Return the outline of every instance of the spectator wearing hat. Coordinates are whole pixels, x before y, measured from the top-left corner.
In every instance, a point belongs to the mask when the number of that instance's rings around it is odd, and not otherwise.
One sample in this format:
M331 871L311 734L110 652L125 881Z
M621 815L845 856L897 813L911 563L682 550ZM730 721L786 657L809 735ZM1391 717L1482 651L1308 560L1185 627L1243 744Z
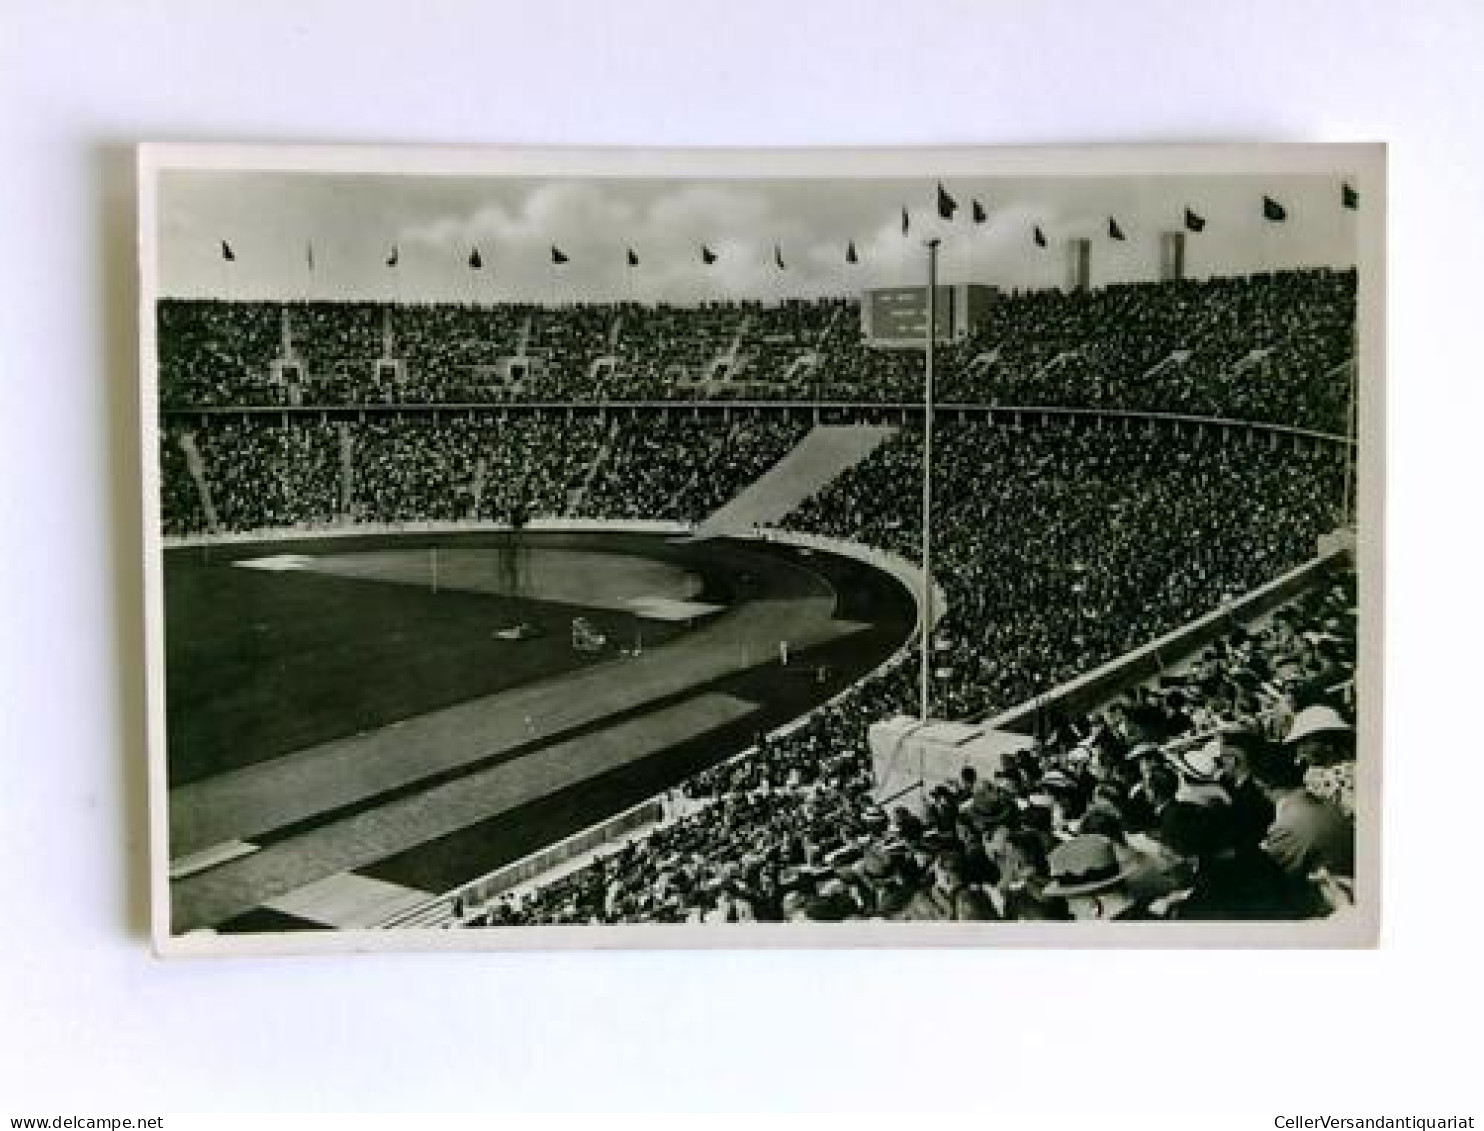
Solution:
M1120 812L1105 803L1092 805L1076 827L1076 833L1103 835L1113 843L1115 853L1128 868L1126 883L1129 893L1139 902L1148 903L1179 888L1186 877L1178 867L1179 860L1171 855L1162 844L1138 837L1143 843L1134 844L1126 837L1124 824ZM1193 806L1180 806L1182 812L1200 812Z
M1337 875L1354 876L1354 828L1339 807L1314 795L1304 786L1304 770L1288 746L1269 746L1252 754L1249 763L1253 779L1274 804L1275 815L1261 847L1291 876L1305 878L1321 867Z
M1354 730L1332 706L1312 705L1297 712L1283 740L1305 767L1305 783L1311 794L1334 803L1347 817L1353 817L1355 783Z
M1217 739L1198 747L1177 750L1170 753L1169 760L1179 778L1175 801L1181 803L1200 807L1225 806L1232 802L1221 782L1221 742Z
M1128 889L1127 879L1134 867L1130 862L1120 859L1111 840L1102 834L1090 833L1077 836L1053 849L1048 860L1051 877L1043 892L1046 897L1064 899L1072 917L1079 920L1127 921L1151 918L1149 908L1133 896Z

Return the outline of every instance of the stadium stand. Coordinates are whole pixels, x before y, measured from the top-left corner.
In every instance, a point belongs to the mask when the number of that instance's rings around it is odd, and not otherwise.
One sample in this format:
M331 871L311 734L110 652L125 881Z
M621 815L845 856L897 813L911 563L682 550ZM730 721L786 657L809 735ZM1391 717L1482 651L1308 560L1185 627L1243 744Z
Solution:
M762 414L746 414L732 423L700 424L687 419L623 425L616 429L611 451L598 476L586 493L583 513L594 517L672 519L697 523L783 457L801 439L808 426Z
M194 446L194 433L166 429L161 431L159 438L162 528L166 534L174 535L204 532L209 526L199 483L193 478L186 449L187 445Z
M194 432L194 441L204 466L204 478L222 527L228 530L253 530L300 526L322 526L334 522L341 513L339 439L336 427L325 423L297 421L290 425L249 420L226 419Z
M1289 919L1326 915L1343 902L1354 864L1355 575L1341 570L1258 624L1235 625L1186 668L1122 691L1092 713L1054 720L996 778L939 785L920 814L875 805L866 727L916 706L914 673L902 667L876 674L793 730L686 782L666 823L555 882L459 908L450 925L883 919ZM435 519L579 516L703 521L795 450L814 425L807 414L749 401L911 402L921 396L921 352L877 349L862 340L858 302L833 299L780 304L715 303L693 308L617 304L562 307L161 302L161 503L166 534ZM980 326L942 349L940 399L952 405L1040 405L1149 415L1136 423L1096 415L1021 422L948 412L934 428L934 552L948 607L932 636L934 717L978 721L1015 706L1223 605L1312 558L1317 539L1343 524L1340 445L1259 430L1210 428L1158 418L1176 413L1344 434L1353 362L1354 272L1309 272L1000 296ZM783 520L786 527L914 557L921 543L922 424L904 413L888 439L880 435ZM631 403L623 413L520 407L521 402L695 401L748 397L722 414Z
M237 404L478 403L671 399L919 401L923 362L919 351L874 348L863 339L857 300L824 299L775 305L719 302L690 307L595 304L557 307L162 301L159 309L161 393L165 407ZM1348 410L1355 295L1354 271L1313 270L1196 281L1120 285L1084 292L1041 291L1000 296L971 334L942 348L939 361L940 401L1126 409L1259 421L1343 434Z
M874 806L862 728L891 706L890 676L784 738L764 742L748 756L698 776L685 787L692 811L557 881L466 908L458 924L476 926L589 923L892 920L1284 920L1326 916L1344 904L1354 859L1353 826L1332 783L1353 778L1353 730L1343 692L1354 666L1354 575L1345 573L1286 607L1259 631L1237 630L1211 647L1186 671L1120 697L1097 714L1071 721L986 781L970 772L933 790L922 815ZM1322 757L1305 746L1321 734L1328 737Z

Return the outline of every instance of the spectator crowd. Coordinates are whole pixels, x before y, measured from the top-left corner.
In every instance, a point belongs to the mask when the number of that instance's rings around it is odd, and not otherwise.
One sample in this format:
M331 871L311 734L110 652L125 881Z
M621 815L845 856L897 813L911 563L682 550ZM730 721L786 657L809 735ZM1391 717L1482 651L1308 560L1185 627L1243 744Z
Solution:
M738 411L731 420L640 415L603 418L536 411L499 417L418 413L329 422L293 415L232 414L211 416L186 428L166 428L161 435L161 499L164 534L195 534L209 530L205 497L213 502L218 528L239 533L287 527L313 528L346 521L397 523L437 520L583 517L698 522L762 474L800 441L809 426L776 413ZM191 470L191 448L198 456L199 477Z
M880 348L862 336L860 301L841 299L704 303L690 307L633 303L522 305L231 302L169 299L159 303L160 396L163 406L392 403L425 404L709 398L910 402L922 399L924 361L920 348ZM1158 283L1120 284L1089 291L998 294L967 334L941 345L936 369L940 401L1124 409L1252 420L1338 433L1346 432L1355 316L1355 272L1324 269ZM283 377L282 361L292 361L295 382Z
M745 756L698 775L684 787L692 811L552 882L460 907L457 925L895 921L1177 921L1296 920L1344 913L1354 902L1354 575L1340 571L1256 628L1233 630L1184 669L1126 693L1092 715L1065 721L983 779L971 768L931 789L920 806L876 806L863 729L900 703L911 683L894 674L877 679L785 737L762 741Z
M1353 897L1355 808L1355 575L1340 569L1263 621L1232 629L1194 659L1082 716L1044 721L1032 745L983 778L968 770L905 806L875 804L867 726L916 708L915 672L906 664L874 675L796 727L686 781L668 821L556 881L457 909L462 926L550 923L1079 919L1301 919L1341 912ZM1208 430L944 421L934 431L932 535L936 573L948 605L932 636L931 714L956 721L988 719L1219 607L1311 558L1318 537L1340 524L1342 462L1327 445L1270 444ZM264 377L287 341L309 375L306 396L339 405L393 399L432 404L507 398L509 359L523 358L520 396L572 401L688 397L727 378L781 400L830 395L870 402L920 396L922 354L873 348L861 340L858 305L844 301L656 307L621 304L564 308L218 303L165 301L159 307L162 404L174 408L263 403L280 394ZM186 413L163 421L161 503L166 534L432 519L578 516L699 521L782 458L808 430L787 413L735 407L726 418L657 411L610 415L538 410L325 414ZM948 401L1109 407L1230 417L1342 432L1349 398L1354 273L1311 272L1002 296L971 334L944 347L940 395ZM786 526L916 557L921 547L922 432L908 426L786 518ZM406 365L396 389L375 377L373 360L391 355Z

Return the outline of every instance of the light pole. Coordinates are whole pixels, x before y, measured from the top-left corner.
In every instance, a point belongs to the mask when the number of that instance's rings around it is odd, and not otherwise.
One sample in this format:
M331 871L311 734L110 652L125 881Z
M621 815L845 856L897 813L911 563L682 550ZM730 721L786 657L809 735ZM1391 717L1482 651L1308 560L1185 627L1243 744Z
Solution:
M932 492L934 392L934 363L937 297L936 292L937 262L940 239L927 240L928 255L927 316L925 351L923 483L922 488L922 569L924 589L923 618L921 630L920 717L924 723L928 720L930 705L932 607L934 594L931 558L932 530L931 522Z

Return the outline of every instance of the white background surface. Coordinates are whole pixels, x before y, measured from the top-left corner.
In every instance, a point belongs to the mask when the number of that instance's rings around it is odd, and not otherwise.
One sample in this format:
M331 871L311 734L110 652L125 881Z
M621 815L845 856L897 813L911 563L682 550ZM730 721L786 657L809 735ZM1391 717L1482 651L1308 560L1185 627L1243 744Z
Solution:
M7 602L0 643L0 909L0 1113L146 1114L168 1110L655 1105L1244 1109L1273 1113L1442 1114L1477 1112L1478 914L1481 887L1478 567L1481 386L1481 94L1484 18L1478 3L1192 2L604 4L82 2L0 0L0 590ZM1367 953L743 953L431 955L158 963L143 942L143 783L129 146L139 139L717 145L1382 139L1391 142L1391 354L1385 904L1382 949Z

